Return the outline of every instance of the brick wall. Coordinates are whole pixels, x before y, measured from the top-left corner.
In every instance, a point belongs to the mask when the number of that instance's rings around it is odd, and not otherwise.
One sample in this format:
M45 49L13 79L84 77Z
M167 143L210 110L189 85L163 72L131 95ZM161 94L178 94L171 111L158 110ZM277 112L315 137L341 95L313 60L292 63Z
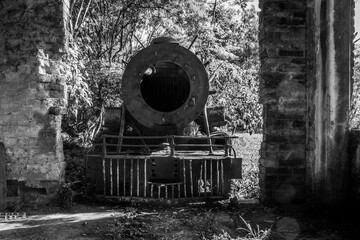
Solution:
M0 161L6 162L6 176L8 188L7 197L16 196L28 197L32 194L21 194L21 191L34 191L35 196L38 192L56 195L56 189L63 177L64 167L61 136L61 114L66 104L66 92L65 79L67 68L61 59L66 50L64 12L64 4L68 1L48 0L21 0L15 1L5 0L0 2L0 88L2 93L0 97L0 145L4 147L4 151L0 157Z
M259 162L260 174L261 201L268 202L288 203L304 200L305 186L305 155L306 133L306 40L306 0L261 0L260 5L261 10L260 17L260 31L259 35L261 68L260 73L260 100L264 107L264 136L261 148L261 157Z
M353 26L353 1L321 0L261 0L260 5L261 10L260 21L260 59L261 63L260 76L260 99L264 106L264 137L261 149L260 172L261 199L266 202L279 203L301 202L306 201L327 206L337 206L348 200L350 180L350 159L348 154L348 127L349 95L351 84L351 54Z

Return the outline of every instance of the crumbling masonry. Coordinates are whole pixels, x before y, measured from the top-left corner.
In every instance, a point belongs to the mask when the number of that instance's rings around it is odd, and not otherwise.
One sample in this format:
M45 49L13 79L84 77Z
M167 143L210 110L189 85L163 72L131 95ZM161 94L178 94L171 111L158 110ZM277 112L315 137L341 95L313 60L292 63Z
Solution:
M5 188L8 201L21 201L38 203L48 201L57 195L59 184L63 178L64 168L62 144L60 133L61 127L61 113L66 104L66 98L65 73L66 67L61 60L62 56L65 52L65 16L64 5L67 1L49 0L27 0L11 1L0 1L0 87L1 91L0 104L0 203L4 204Z

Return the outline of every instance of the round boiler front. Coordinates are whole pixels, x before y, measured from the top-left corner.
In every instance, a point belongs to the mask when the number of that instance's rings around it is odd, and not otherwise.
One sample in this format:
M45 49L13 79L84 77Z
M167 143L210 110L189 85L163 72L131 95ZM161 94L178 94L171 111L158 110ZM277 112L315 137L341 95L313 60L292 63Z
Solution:
M196 118L201 113L205 106L207 99L209 90L209 86L207 73L203 65L196 55L187 49L177 44L171 43L157 43L141 50L130 60L125 70L122 83L123 89L124 103L127 109L130 113L139 123L148 128L165 127L170 127L183 128Z

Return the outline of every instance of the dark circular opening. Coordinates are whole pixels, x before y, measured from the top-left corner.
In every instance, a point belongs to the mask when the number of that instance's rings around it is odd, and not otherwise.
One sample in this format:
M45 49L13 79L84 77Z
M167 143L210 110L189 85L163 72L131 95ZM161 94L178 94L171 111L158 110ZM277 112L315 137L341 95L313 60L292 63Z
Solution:
M142 76L142 80L140 84L140 88L143 98L148 105L154 109L161 112L170 112L175 110L181 107L186 101L190 93L190 82L188 77L186 73L182 68L175 64L168 62L163 62L155 65L147 69Z

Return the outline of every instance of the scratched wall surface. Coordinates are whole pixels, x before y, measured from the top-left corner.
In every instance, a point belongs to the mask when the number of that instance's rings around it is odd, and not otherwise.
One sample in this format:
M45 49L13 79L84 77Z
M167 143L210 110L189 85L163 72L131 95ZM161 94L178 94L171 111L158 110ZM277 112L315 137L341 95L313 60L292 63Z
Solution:
M307 146L307 196L309 201L321 203L330 206L335 206L347 202L350 198L350 164L348 130L348 120L352 66L352 44L354 29L354 1L325 1L310 1L313 5L309 14L314 22L309 31L309 64L308 78L309 82L308 99L308 123Z
M264 202L281 203L303 202L307 201L332 206L343 202L347 200L350 181L349 177L350 163L348 153L348 117L351 69L351 45L354 28L353 16L354 2L349 1L321 0L262 0L258 3L261 9L259 38L260 44L260 100L264 107L264 135L259 163L260 177L261 198Z
M20 190L43 189L39 192L49 193L55 189L63 178L64 166L61 136L61 115L66 105L66 92L65 79L67 68L66 64L62 62L61 58L66 51L64 5L67 1L49 0L26 0L12 1L0 1L0 87L1 91L0 100L0 144L5 148L0 160L6 163L6 177L8 188L8 196L18 196Z

